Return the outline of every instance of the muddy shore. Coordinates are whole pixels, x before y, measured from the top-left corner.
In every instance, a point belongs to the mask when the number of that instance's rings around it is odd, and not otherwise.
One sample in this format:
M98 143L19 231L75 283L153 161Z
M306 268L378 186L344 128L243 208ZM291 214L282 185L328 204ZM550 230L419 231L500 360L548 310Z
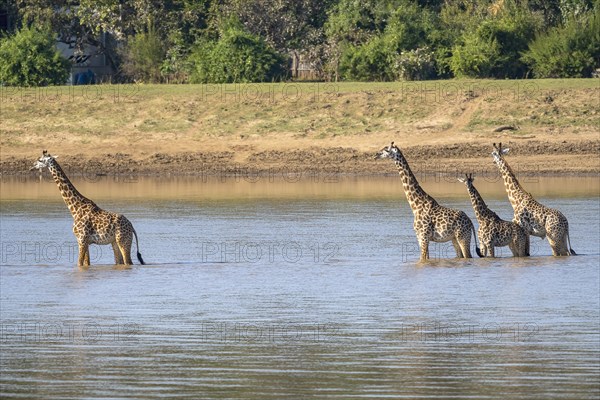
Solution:
M288 176L304 176L308 178L315 175L338 174L362 176L396 174L395 167L389 162L374 159L374 152L364 151L349 147L308 147L303 149L259 150L250 146L241 146L239 151L176 152L131 154L118 152L91 156L85 154L61 155L59 161L70 176L132 175L164 177L173 176L252 176L257 175ZM512 150L507 158L517 173L529 175L600 175L600 140L549 142L532 140L524 141L514 140L503 143ZM465 172L496 173L490 154L492 143L462 143L458 144L402 146L402 151L416 173L459 175ZM8 155L0 157L0 173L2 177L19 176L36 176L38 172L29 170L38 154L33 151L30 157Z

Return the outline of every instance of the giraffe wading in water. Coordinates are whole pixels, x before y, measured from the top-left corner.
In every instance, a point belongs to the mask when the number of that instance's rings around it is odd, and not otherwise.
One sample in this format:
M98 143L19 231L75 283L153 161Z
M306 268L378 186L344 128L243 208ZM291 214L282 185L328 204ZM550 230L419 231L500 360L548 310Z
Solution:
M97 206L94 202L80 194L68 178L54 157L45 150L32 168L42 171L45 167L49 169L74 220L73 231L77 239L79 247L78 266L90 266L89 244L95 244L102 245L111 244L114 252L115 263L131 265L131 246L135 235L137 250L137 258L141 264L145 264L139 251L139 245L136 232L131 223L125 216L103 210Z
M457 258L471 258L470 244L472 233L477 239L473 223L465 212L440 206L437 201L423 190L411 170L407 161L398 147L392 142L389 147L385 147L375 155L375 159L382 159L388 158L394 160L402 180L403 186L407 200L414 214L414 222L413 226L420 246L420 257L421 261L429 259L429 241L440 242L451 241L455 249ZM480 250L476 245L476 253L482 258Z
M495 247L502 247L508 245L514 257L522 257L529 256L529 237L522 227L511 221L502 220L494 211L490 210L481 196L473 184L474 179L472 174L468 174L463 178L458 178L458 180L466 185L479 226L478 232L481 250L484 256L489 257L495 257Z
M560 256L577 255L571 247L569 235L569 228L567 218L559 211L545 206L536 201L531 194L525 191L521 186L512 170L504 158L510 149L502 148L502 143L497 144L494 142L492 155L494 162L497 166L502 176L507 194L514 211L514 216L513 221L523 228L527 234L539 237L543 239L547 237L554 256Z

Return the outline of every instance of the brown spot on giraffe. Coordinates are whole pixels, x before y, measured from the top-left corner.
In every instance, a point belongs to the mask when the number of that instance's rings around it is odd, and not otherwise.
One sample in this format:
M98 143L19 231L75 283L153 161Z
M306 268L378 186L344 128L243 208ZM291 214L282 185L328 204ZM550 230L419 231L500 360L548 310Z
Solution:
M531 194L525 191L520 184L512 170L504 158L509 150L502 147L500 142L497 146L494 142L492 156L502 176L507 194L514 211L514 216L513 221L522 227L528 235L537 236L543 238L547 237L554 256L567 256L576 254L570 245L569 228L567 218L559 211L545 206L536 201Z
M479 226L478 233L481 251L485 257L495 257L495 247L502 247L508 245L514 257L522 257L529 256L529 237L522 227L511 221L502 220L494 211L490 210L476 188L473 184L474 179L472 174L466 174L466 178L457 178L466 185Z
M426 193L421 187L411 170L407 161L398 147L392 142L390 146L384 148L376 154L375 159L388 158L394 160L401 178L406 197L414 215L414 221L413 225L421 251L421 262L429 258L429 241L440 242L451 241L455 249L457 258L471 258L470 244L472 233L477 240L473 224L469 217L462 211L444 207L438 204L436 200ZM476 252L481 257L480 249L476 245Z
M78 192L54 157L44 150L42 155L34 165L32 169L41 170L45 168L49 169L74 220L73 231L77 239L79 248L78 266L90 266L89 244L95 244L102 245L111 244L113 249L116 264L132 265L131 250L134 235L138 246L137 257L140 263L144 264L139 248L137 234L130 221L123 215L110 212L101 209L95 203Z

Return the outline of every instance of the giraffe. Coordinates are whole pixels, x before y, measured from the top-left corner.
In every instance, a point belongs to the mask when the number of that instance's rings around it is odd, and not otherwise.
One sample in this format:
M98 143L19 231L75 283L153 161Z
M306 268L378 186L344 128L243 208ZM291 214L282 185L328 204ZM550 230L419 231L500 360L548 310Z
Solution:
M522 227L528 235L536 236L543 239L547 237L554 256L560 256L577 255L571 247L569 235L569 230L567 218L559 211L545 206L536 201L531 194L525 191L521 186L512 170L504 158L510 149L502 147L502 143L497 144L494 142L492 155L494 162L497 166L502 176L508 197L514 211L514 216L513 221Z
M502 247L508 245L514 257L522 257L529 256L529 237L523 229L517 224L511 221L502 220L494 211L490 210L478 191L473 184L474 179L472 174L466 174L465 178L458 178L458 180L466 185L470 198L479 226L478 232L479 236L481 250L484 256L495 257L495 247Z
M57 156L51 155L44 149L43 153L31 169L37 169L41 171L46 167L50 171L74 220L73 231L77 239L79 247L78 266L85 267L90 266L89 244L95 244L102 245L111 244L113 249L116 264L132 265L130 253L134 235L136 240L137 249L137 258L141 264L145 264L139 251L139 244L136 232L131 223L125 216L103 210L92 201L79 193L56 160Z
M429 241L444 242L451 241L455 249L457 258L471 258L470 244L472 232L477 242L475 229L470 219L464 212L440 206L437 201L423 190L411 170L407 161L398 147L392 142L389 147L385 147L375 155L376 159L390 158L394 161L401 177L406 197L414 215L414 221L413 225L420 247L420 258L422 262L429 258ZM476 253L482 258L480 250L476 245Z

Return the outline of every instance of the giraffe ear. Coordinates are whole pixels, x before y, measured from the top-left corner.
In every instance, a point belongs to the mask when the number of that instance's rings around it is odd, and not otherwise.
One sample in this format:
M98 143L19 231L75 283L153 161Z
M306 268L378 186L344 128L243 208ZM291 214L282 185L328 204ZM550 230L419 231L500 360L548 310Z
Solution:
M510 149L509 148L505 148L501 150L503 155L504 155L508 153Z
M58 158L60 156L56 155L51 157L55 158L54 159Z
M466 182L465 178L459 177L461 178L457 178L458 181L462 183L465 183Z

